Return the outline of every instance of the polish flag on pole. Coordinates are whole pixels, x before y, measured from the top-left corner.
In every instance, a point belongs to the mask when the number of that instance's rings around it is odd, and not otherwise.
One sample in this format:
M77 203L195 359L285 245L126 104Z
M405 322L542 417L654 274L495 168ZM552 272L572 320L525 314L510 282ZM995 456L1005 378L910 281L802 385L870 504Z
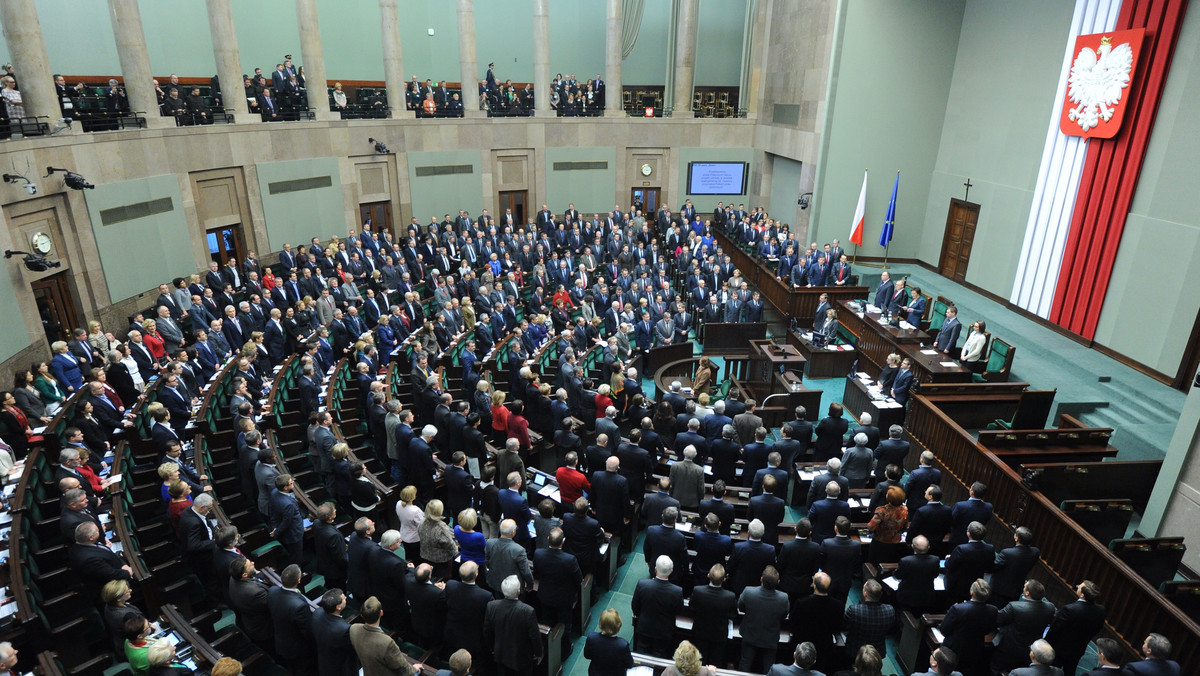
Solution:
M863 242L863 238L865 215L865 205L867 186L867 173L864 169L864 178L855 213L849 240L857 245L861 246Z

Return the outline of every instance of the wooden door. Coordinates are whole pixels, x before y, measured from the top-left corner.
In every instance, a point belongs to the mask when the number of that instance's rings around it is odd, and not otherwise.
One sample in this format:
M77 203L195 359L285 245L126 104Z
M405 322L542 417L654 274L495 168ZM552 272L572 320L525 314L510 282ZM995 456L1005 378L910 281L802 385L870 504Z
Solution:
M939 274L958 282L964 282L980 210L980 205L952 198L948 213L939 265Z
M239 261L244 260L245 254L245 245L241 225L239 224L208 230L206 234L210 255L210 260L218 262L219 265L224 266L232 256Z
M507 209L512 209L514 223L519 226L525 224L528 196L526 190L520 190L516 191L501 191L499 194L499 209L496 216L497 223L501 223L501 217L505 214Z
M31 282L31 287L47 339L49 343L60 340L70 340L72 328L87 328L79 322L75 304L67 278L68 272L60 273Z
M645 217L652 218L659 208L661 197L660 198L661 189L653 187L644 187L631 189L631 209L640 209Z
M378 233L388 232L394 236L391 208L391 203L388 201L377 202L360 204L360 222L363 223L370 221L372 225L372 231Z

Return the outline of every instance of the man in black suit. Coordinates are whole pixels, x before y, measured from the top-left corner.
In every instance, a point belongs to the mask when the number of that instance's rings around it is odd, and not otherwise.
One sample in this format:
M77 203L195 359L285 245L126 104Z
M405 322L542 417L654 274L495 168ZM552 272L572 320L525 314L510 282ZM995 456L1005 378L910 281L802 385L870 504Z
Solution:
M668 507L680 508L680 502L669 495L670 481L667 477L661 477L658 481L658 488L657 492L645 494L641 512L646 516L647 529L660 525L663 521L663 513ZM626 466L625 458L618 456L621 461L621 467L624 472ZM645 485L640 484L626 476L634 485Z
M952 545L959 545L967 542L967 527L972 522L978 522L985 525L989 523L993 513L993 504L983 501L987 488L985 484L976 481L970 488L970 498L955 504L952 511L953 520L950 541Z
M927 538L919 535L912 540L913 554L900 559L894 577L900 581L896 594L896 607L901 610L909 610L918 615L932 610L935 605L935 581L940 573L940 560L934 555L929 553L930 546Z
M995 550L993 545L983 541L986 536L986 528L980 522L972 522L967 529L969 541L954 548L946 560L946 587L951 601L960 601L967 598L973 581L982 577L994 568Z
M253 562L243 556L234 560L230 567L230 577L228 594L231 606L235 612L238 624L248 638L272 652L274 635L268 603L268 586L255 577L257 572Z
M888 439L880 441L878 439L878 429L873 427L876 433L876 441L874 455L876 460L875 475L877 479L882 479L887 465L892 464L902 467L905 465L905 460L910 449L910 443L902 439L903 427L899 425L892 425L888 431Z
M688 560L688 548L686 540L682 533L675 529L675 525L679 517L678 507L669 507L663 510L661 524L647 528L643 546L646 560L651 563L649 572L652 577L655 572L653 563L661 556L667 556L673 561L673 571L670 578L672 583L684 588L691 586L687 581Z
M578 561L576 557L564 551L565 534L561 528L554 528L549 533L547 542L549 546L535 550L532 561L538 588L537 594L541 607L540 621L552 627L562 622L565 626L569 635L574 615L572 611L578 596L583 575Z
M839 485L838 499L848 503L849 491L849 481L839 473L842 466L840 458L834 457L828 460L827 470L818 475L812 480L807 497L806 508L811 510L815 502L827 496L827 484L832 481Z
M918 510L926 504L925 492L931 485L940 485L942 472L933 466L936 456L930 451L923 451L920 456L919 466L910 473L905 487L907 495L907 505L910 516L915 516Z
M1040 557L1040 550L1032 545L1033 535L1029 528L1022 526L1014 531L1014 546L997 552L991 578L993 596L988 602L1000 609L1021 596L1024 582Z
M956 348L961 328L961 324L957 318L957 308L952 305L945 310L945 319L940 329L934 342L934 349L945 354L956 356Z
M99 600L100 591L107 582L114 580L132 581L132 571L120 556L109 549L100 542L101 530L91 521L80 523L76 528L74 534L74 543L68 549L68 559L70 567L84 587L86 598L93 602Z
M359 603L371 595L371 566L370 562L377 547L372 538L375 530L375 526L372 520L366 517L360 517L354 523L354 533L350 535L347 546L348 558L346 571L347 579L347 588Z
M309 420L310 415L319 408L319 388L314 378L314 369L312 365L305 365L302 370L302 375L299 381L300 405L301 419L305 421Z
M748 524L748 541L736 543L728 563L728 571L731 584L729 589L739 595L747 586L759 581L766 566L776 564L776 553L774 547L762 541L766 528L760 520L754 519Z
M942 491L939 485L934 484L925 489L925 496L926 504L917 509L911 518L909 533L910 538L920 535L924 536L929 540L931 547L931 552L938 556L942 556L946 553L948 545L945 540L952 527L953 518L951 508L941 503Z
M777 545L779 540L778 527L785 517L785 504L783 499L775 495L777 488L775 475L769 475L764 478L762 483L763 493L750 498L747 514L749 520L758 519L763 523L765 530L763 541L768 544L773 546Z
M564 515L562 526L565 538L564 551L575 556L583 574L594 573L600 560L600 547L606 542L606 536L598 521L587 514L589 503L587 497L579 497L574 504L574 512Z
M713 566L720 564L722 568L722 581L724 577L724 565L733 552L733 544L730 536L720 533L720 521L715 513L710 513L703 517L704 521L703 527L695 533L692 546L696 553L692 563L692 582L696 585L702 585L708 577Z
M478 565L471 561L466 561L459 568L459 579L445 581L446 619L443 634L444 645L450 650L465 649L482 665L485 658L488 654L484 640L483 622L487 606L493 599L491 592L481 588L476 584L479 572Z
M723 500L726 490L726 482L720 478L713 483L712 494L713 498L702 500L699 506L699 515L704 518L711 513L717 515L720 525L719 530L722 535L729 535L731 527L735 519L735 506Z
M456 519L462 511L472 506L475 487L473 478L466 469L467 459L465 453L456 450L451 457L451 463L446 466L444 475L447 494L446 504L448 509L448 514Z
M787 594L793 603L812 592L812 577L819 571L821 558L821 545L810 539L812 528L811 523L807 518L803 518L796 524L796 538L783 544L779 551L777 566L781 577L779 588Z
M1124 658L1124 650L1116 640L1105 637L1100 637L1095 640L1098 662L1098 666L1084 676L1117 676L1121 671L1121 664Z
M368 558L369 582L369 589L375 592L381 602L393 610L388 615L388 624L397 631L408 631L411 625L405 583L409 569L415 566L396 553L403 544L398 530L387 530L382 534L378 546L373 547ZM354 572L352 567L351 579L353 582Z
M597 520L607 533L620 533L629 521L629 486L627 480L619 474L620 462L616 456L610 456L606 461L604 469L595 471L591 478L592 494Z
M795 438L796 431L791 424L786 424L781 427L779 439L772 448L773 452L779 453L781 458L780 467L786 472L791 472L798 458L804 454L807 444Z
M822 540L822 570L829 574L831 579L830 595L844 603L861 566L861 544L849 537L852 527L849 517L841 516L835 522L835 537Z
M986 603L991 593L990 585L982 577L970 583L970 599L952 606L939 627L945 637L943 644L952 650L959 658L961 672L969 674L976 673L984 664L982 659L984 638L996 630L998 611Z
M774 478L776 487L774 493L780 496L786 496L788 491L789 473L782 465L783 457L777 450L771 450L767 456L767 466L756 471L752 483L752 496L759 496L763 491L763 481L765 477L770 476Z
M631 603L634 620L636 651L659 657L668 657L675 648L674 636L676 615L683 609L683 593L681 588L670 581L674 564L669 556L661 555L654 562L654 577L638 581Z
M298 503L293 493L294 481L290 474L281 474L274 479L275 488L272 492L269 504L268 525L271 535L284 546L289 556L288 561L299 566L303 557L303 543L304 527Z
M292 673L307 675L315 674L312 623L312 613L306 599L298 588L302 572L297 564L287 565L280 574L281 586L271 587L267 594L267 604L274 632L274 641L278 656Z
M220 597L228 603L230 564L242 555L237 546L239 535L237 528L231 525L219 528L214 539L215 547L212 558L211 577L214 586L219 592Z
M516 575L509 575L499 586L504 597L489 602L484 613L484 640L495 660L498 673L504 676L530 673L535 662L540 663L543 657L543 649L536 616L534 609L518 600L523 584Z
M686 400L680 393L682 385L679 381L673 381L670 385L670 391L662 395L662 401L669 403L673 411L676 415L684 413L686 406Z
M822 541L835 536L834 525L838 518L850 518L850 512L849 503L840 499L843 489L837 482L831 481L825 484L825 499L814 502L808 511L808 517L813 525L814 539Z
M1167 637L1157 633L1151 633L1144 640L1142 647L1143 660L1129 662L1121 673L1130 676L1177 676L1182 673L1179 663L1169 659L1173 648L1170 641Z
M1027 664L1028 647L1036 640L1042 637L1055 613L1055 606L1044 598L1045 592L1044 586L1036 580L1029 580L1025 582L1022 597L1000 608L996 621L998 629L996 641L996 648L991 661L993 671L1005 672ZM992 594L995 599L996 591L993 585Z
M340 588L331 588L323 594L318 603L318 608L312 613L311 628L316 648L317 668L320 676L355 676L359 672L356 654L350 639L350 625L343 617L348 599Z
M446 602L443 583L433 581L433 567L428 563L421 563L409 571L405 579L405 596L408 602L410 613L419 620L412 625L412 630L418 644L430 649L439 650L443 634L446 611Z
M723 588L726 571L724 565L716 563L706 572L707 584L697 583L690 596L689 603L689 610L693 620L692 639L707 663L723 667L726 663L725 653L728 642L728 622L737 615L737 597L730 591Z
M65 542L73 542L78 525L85 523L93 523L99 531L104 532L101 523L95 512L90 509L87 495L82 489L74 488L65 492L62 497L62 503L63 509L61 513L59 526L61 534Z
M313 528L313 543L315 554L317 572L323 576L326 588L346 589L348 560L346 542L334 525L336 514L336 504L332 502L325 502L318 507Z
M789 616L788 626L794 640L800 643L809 642L817 648L819 662L817 666L827 673L831 673L829 665L836 664L834 636L842 630L843 614L845 604L844 600L834 598L829 594L831 582L830 576L822 571L814 575L810 594L802 597L793 604Z
M1089 580L1084 580L1075 588L1078 599L1059 608L1046 633L1045 639L1055 647L1056 655L1054 665L1063 669L1065 673L1075 674L1079 661L1085 653L1091 640L1103 627L1107 612L1106 608L1098 603L1101 591L1097 584Z

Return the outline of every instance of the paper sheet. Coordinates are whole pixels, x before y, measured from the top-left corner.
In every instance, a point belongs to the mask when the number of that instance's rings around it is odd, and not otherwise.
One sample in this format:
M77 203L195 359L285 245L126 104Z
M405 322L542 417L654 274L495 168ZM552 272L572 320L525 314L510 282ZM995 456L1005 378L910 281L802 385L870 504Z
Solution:
M939 362L941 366L947 368L954 368L960 366L956 362L948 361Z
M928 349L924 350L920 350L921 354L933 356L935 356L939 353L936 350Z

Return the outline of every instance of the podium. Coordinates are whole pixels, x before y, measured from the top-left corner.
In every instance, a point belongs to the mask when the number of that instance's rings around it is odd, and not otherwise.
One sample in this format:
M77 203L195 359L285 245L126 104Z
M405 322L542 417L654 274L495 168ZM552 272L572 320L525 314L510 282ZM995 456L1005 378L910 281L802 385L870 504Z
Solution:
M769 340L749 340L750 354L742 379L735 379L735 383L743 393L745 398L754 398L760 405L758 412L768 430L792 419L795 406L804 405L810 416L815 415L820 405L822 391L809 389L804 386L799 375L805 368L806 360L795 347L788 345L777 345ZM769 407L764 406L764 402L773 395L781 395L773 398Z

